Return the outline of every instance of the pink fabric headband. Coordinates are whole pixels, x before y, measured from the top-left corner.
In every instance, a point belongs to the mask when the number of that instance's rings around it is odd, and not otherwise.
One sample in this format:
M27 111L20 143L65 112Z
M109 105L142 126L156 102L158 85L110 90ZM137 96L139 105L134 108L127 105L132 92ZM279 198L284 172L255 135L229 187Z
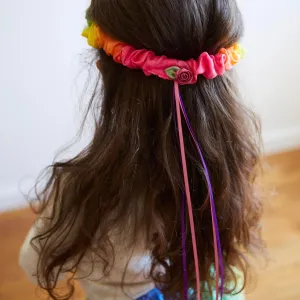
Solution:
M197 60L192 59L185 61L174 59L170 59L165 56L157 56L151 51L143 49L141 50L137 50L131 46L115 40L108 36L94 23L89 23L89 26L84 29L82 35L88 39L88 43L93 47L104 50L107 55L111 55L115 61L131 69L141 69L146 76L155 75L163 79L176 81L181 85L196 83L198 75L202 74L205 78L210 79L223 75L225 71L230 69L244 57L244 50L241 45L237 43L227 49L222 49L215 55L211 55L206 52L202 53Z

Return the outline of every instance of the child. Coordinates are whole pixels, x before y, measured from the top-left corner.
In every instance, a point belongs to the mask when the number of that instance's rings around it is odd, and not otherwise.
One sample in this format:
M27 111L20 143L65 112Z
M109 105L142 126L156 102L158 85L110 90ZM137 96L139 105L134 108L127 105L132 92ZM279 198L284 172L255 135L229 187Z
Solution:
M61 278L68 274L74 279L79 280L89 300L106 299L241 299L249 266L244 253L262 245L258 229L261 205L254 192L254 182L259 154L259 132L254 116L241 105L238 99L231 69L243 57L243 49L238 43L243 30L242 18L234 0L93 0L87 13L88 25L83 34L94 48L98 58L97 64L103 85L102 99L94 95L92 100L102 106L97 116L94 136L88 147L72 159L54 164L51 169L51 176L44 190L37 195L41 203L40 215L22 247L20 260L23 267L53 299L70 299L74 293L73 282L69 278L66 295L60 295L56 287Z

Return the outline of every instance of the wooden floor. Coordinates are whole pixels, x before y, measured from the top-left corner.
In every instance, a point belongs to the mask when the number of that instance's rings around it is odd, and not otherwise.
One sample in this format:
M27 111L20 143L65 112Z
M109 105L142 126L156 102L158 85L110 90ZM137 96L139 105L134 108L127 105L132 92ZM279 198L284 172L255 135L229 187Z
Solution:
M268 159L269 167L263 179L265 188L271 189L271 196L266 200L264 218L263 216L264 236L268 247L271 260L268 265L264 270L260 270L257 280L256 288L253 293L248 295L247 300L300 300L300 151L295 151L274 156Z
M263 181L265 187L273 191L272 196L266 200L263 222L264 228L264 237L267 242L271 259L268 266L259 272L255 289L249 287L248 290L252 292L247 295L247 300L300 300L300 294L300 177L300 151L296 151L275 156L268 158L269 167ZM18 254L20 246L26 233L35 217L27 210L23 210L0 215L0 300L27 300L46 299L41 293L35 289L34 285L30 284L23 273L18 266ZM79 290L75 298L76 300L83 299L82 295Z

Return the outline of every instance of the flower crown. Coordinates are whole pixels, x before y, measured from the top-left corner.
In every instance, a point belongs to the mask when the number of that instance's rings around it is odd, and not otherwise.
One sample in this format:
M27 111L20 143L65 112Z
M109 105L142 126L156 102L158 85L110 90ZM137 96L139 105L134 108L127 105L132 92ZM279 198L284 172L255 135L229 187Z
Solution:
M174 59L170 59L165 56L156 56L153 51L151 51L144 49L138 50L133 47L110 37L102 31L100 27L94 22L88 21L88 26L83 30L82 35L87 38L88 44L93 47L99 49L103 49L107 55L111 55L116 62L122 64L127 67L133 69L141 69L146 76L155 75L163 79L176 81L181 85L188 84L192 84L196 83L198 75L202 74L205 78L210 79L223 75L225 71L229 70L243 58L244 54L244 48L238 43L227 49L223 48L215 55L210 55L206 52L203 52L197 60L192 59L185 61Z
M225 71L230 69L244 57L244 50L240 44L236 43L231 47L226 49L222 48L216 55L210 55L206 52L202 53L197 60L192 59L185 61L174 59L170 59L165 56L156 56L153 51L143 49L139 50L125 43L116 40L104 33L96 23L88 21L88 27L85 28L82 35L87 38L89 45L95 48L104 50L107 55L111 55L116 62L132 69L141 69L146 76L155 75L163 79L174 81L174 101L176 116L175 124L178 130L178 140L180 147L181 159L184 183L184 191L182 199L181 231L182 241L183 278L184 286L183 298L188 300L188 278L186 244L186 226L185 207L187 207L192 241L196 280L196 288L197 300L201 300L201 282L200 277L197 241L194 223L194 214L190 191L182 124L182 115L199 155L203 168L210 202L215 260L216 299L222 299L224 292L225 275L223 261L222 248L218 226L218 220L215 206L214 195L209 173L208 168L195 133L189 120L180 92L179 85L192 84L196 83L198 75L202 74L205 78L210 79L223 75Z

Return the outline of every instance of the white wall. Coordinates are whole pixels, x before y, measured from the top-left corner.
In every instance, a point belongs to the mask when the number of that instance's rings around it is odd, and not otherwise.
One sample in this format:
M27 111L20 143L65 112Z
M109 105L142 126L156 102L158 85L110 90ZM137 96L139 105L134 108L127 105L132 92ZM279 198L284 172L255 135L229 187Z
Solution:
M252 103L261 117L263 128L263 136L265 144L265 150L268 152L276 152L300 146L300 61L299 57L300 49L300 0L239 0L240 7L244 15L246 29L243 44L247 51L246 58L240 65L241 73L240 77L242 82L244 96L248 102Z
M25 1L0 1L0 38L1 42L0 55L0 133L1 137L0 158L0 210L10 208L25 203L19 191L19 185L25 193L41 169L51 163L56 151L73 137L78 127L80 114L76 108L83 81L75 80L80 68L80 55L86 47L85 41L79 36L84 23L84 11L88 4L89 0L54 0L50 1L29 0ZM247 49L247 57L241 65L241 77L243 88L243 93L248 101L255 107L262 117L267 151L278 151L300 144L300 104L299 79L300 61L298 57L300 50L300 0L239 0L246 22L246 35L243 43Z
M83 82L76 80L80 70L79 65L80 57L86 44L85 40L80 36L82 30L85 25L85 10L88 6L89 0L53 0L49 1L35 0L5 1L0 0L0 104L0 134L1 138L0 155L0 210L12 207L24 202L24 197L20 194L19 188L28 193L28 187L32 185L34 179L45 166L51 163L57 150L72 138L77 130L80 116L76 108Z

